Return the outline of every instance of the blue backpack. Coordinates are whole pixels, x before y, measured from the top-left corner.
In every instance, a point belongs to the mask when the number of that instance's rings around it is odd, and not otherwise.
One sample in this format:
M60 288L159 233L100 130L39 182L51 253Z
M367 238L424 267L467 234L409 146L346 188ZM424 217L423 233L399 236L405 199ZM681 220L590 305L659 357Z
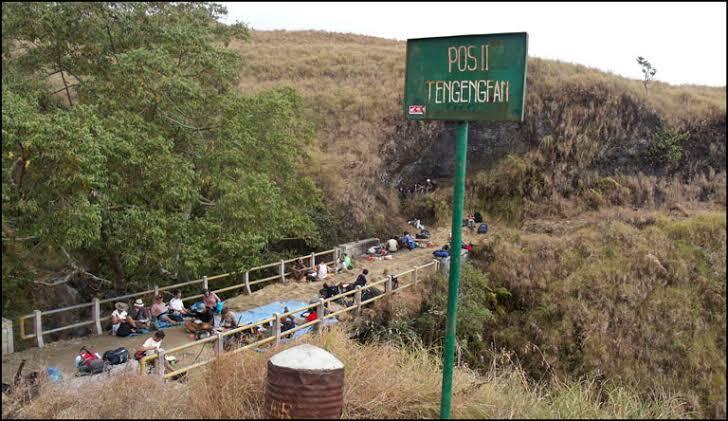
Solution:
M478 234L486 234L488 231L488 225L484 223L481 223L478 228L477 231Z
M442 258L449 257L449 252L444 250L440 250L433 252L433 254L436 257L440 257Z

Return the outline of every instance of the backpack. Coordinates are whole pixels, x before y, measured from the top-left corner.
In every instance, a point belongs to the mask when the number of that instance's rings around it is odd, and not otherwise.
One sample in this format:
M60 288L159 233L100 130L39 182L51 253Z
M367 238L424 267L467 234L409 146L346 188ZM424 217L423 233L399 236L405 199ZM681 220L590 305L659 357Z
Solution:
M481 212L475 212L474 217L474 221L477 223L483 223L483 219L481 214L479 213Z
M444 250L440 250L433 252L433 254L436 257L447 257L449 256L449 252Z
M484 223L481 223L478 228L477 231L478 234L486 234L488 231L488 225Z
M103 355L103 360L108 362L111 365L116 365L126 363L129 359L129 352L125 347L121 347L113 350L106 351Z
M97 374L103 372L105 364L103 359L95 357L95 354L88 351L81 355L82 360L81 365L79 368L79 372L84 373Z
M116 332L116 336L123 337L129 336L132 332L130 323L121 323L118 328Z

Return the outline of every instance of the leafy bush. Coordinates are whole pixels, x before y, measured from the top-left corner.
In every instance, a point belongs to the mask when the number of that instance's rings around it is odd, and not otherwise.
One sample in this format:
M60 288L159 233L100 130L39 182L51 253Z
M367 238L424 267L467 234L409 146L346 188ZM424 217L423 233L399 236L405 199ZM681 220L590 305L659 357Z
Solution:
M646 161L655 167L666 168L673 168L678 166L681 162L684 156L683 144L689 139L689 133L680 133L677 129L671 128L663 129L656 131L651 142L645 150Z

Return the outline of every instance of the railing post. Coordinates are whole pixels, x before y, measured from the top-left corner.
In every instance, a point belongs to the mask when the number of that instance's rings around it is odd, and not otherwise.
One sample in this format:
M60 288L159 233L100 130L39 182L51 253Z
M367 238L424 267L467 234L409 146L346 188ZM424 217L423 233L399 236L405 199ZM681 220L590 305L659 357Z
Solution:
M157 350L157 352L158 358L157 356L156 371L157 375L163 380L164 379L165 369L165 363L166 361L165 356L166 352L163 350Z
M92 316L95 323L96 329L98 335L102 335L103 331L101 325L100 305L100 301L97 296L92 299Z
M387 276L387 278L385 282L385 295L387 295L391 294L393 285L392 282L392 276Z
M245 285L246 291L249 296L251 293L251 291L249 281L250 281L249 276L249 271L246 271L244 275Z
M159 288L156 284L154 287L154 297L156 298L159 294Z
M222 333L223 332L216 332L217 338L217 340L215 350L216 358L219 358L218 359L223 355L224 351L224 337Z
M418 266L415 265L414 268L413 276L414 278L414 284L417 284L418 280Z
M207 276L203 276L203 289L208 289L208 280Z
M275 345L277 346L280 342L281 335L281 331L280 318L279 313L275 312L277 313L272 313L275 318L273 326L273 332L275 336Z
M34 324L35 332L37 339L37 344L40 349L44 347L42 328L42 318L41 320L42 312L39 310L34 310Z
M323 331L323 326L325 311L325 300L322 298L320 298L319 301L317 308L317 313L319 321L319 323L315 325L315 330L319 332Z
M315 254L313 253L312 252L310 256L310 260L311 268L313 269L315 267L316 261Z
M334 250L334 264L336 264L337 263L340 256L340 250L337 246Z
M356 314L358 317L361 313L361 297L362 295L361 290L361 286L357 285L356 289L355 298L355 304L357 308L356 310Z
M280 262L280 272L281 282L285 283L286 282L285 275L285 262L286 261L282 260Z

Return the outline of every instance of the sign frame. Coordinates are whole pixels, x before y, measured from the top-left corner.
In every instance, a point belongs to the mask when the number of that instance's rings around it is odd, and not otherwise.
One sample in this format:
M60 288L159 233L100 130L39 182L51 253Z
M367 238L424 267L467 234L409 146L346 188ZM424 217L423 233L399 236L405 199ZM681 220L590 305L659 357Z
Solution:
M525 117L527 82L528 44L528 32L506 32L493 34L475 34L417 38L407 39L405 61L405 77L403 103L403 109L405 116L408 120L438 120L461 121L508 121L523 122ZM456 111L446 112L441 109L428 112L428 108L432 110L431 104L413 97L417 89L410 86L414 70L413 58L416 49L435 49L437 43L445 43L450 40L455 44L459 42L491 42L500 43L507 42L511 44L522 42L521 52L512 55L520 61L514 65L519 67L507 67L497 64L495 69L477 71L477 61L475 72L469 71L470 75L480 76L494 74L494 76L503 75L507 73L518 73L522 63L522 75L518 75L514 83L520 83L522 92L518 99L520 103L520 115L516 117L513 112L504 112L501 105L500 114L508 117L502 118L492 115L486 115L482 112L483 106L478 110ZM507 107L509 111L518 107L519 103L510 102ZM485 54L486 67L490 61L486 49ZM473 107L472 102L457 107ZM422 112L413 113L409 112L412 107ZM503 52L492 59L503 59ZM446 82L459 82L459 80L445 79ZM416 56L423 60L420 56L426 56L427 51ZM445 62L450 58L448 50ZM427 79L430 75L424 75L423 79ZM490 99L486 89L486 99ZM461 70L459 74L468 74ZM476 83L476 90L481 85ZM496 114L495 110L489 113Z

